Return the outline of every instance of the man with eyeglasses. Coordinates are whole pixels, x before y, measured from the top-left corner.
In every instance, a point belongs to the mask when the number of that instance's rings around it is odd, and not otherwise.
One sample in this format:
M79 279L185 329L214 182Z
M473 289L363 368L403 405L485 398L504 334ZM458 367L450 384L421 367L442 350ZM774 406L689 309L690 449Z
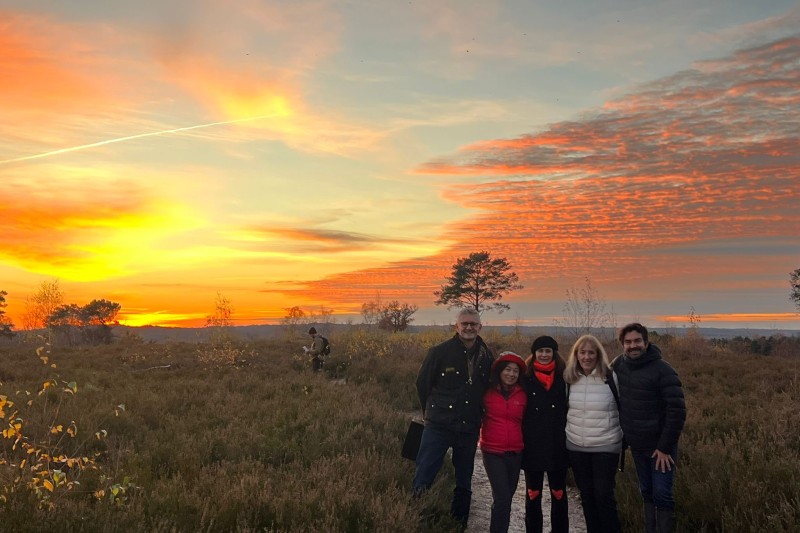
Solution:
M456 481L450 514L466 528L471 502L471 482L482 415L482 397L489 384L491 366L494 359L493 354L480 336L481 322L479 313L475 309L467 308L459 312L456 323L456 334L450 339L430 349L421 365L416 383L419 398L423 411L425 424L416 461L416 470L412 485L414 497L418 497L430 487L442 465L448 448L452 448L452 460Z

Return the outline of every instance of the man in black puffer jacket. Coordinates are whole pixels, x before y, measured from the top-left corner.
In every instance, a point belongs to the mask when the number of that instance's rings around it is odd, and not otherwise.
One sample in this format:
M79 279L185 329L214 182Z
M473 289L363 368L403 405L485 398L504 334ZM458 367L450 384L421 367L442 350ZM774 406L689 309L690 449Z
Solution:
M490 350L478 334L481 328L480 315L474 309L468 308L458 313L455 337L430 349L421 366L416 383L419 399L424 412L425 424L416 461L416 471L412 485L414 497L418 497L431 486L443 462L447 449L452 448L452 461L455 471L456 483L451 510L452 516L466 527L471 501L471 481L482 416L482 398L489 384L491 366L494 359Z
M637 322L625 326L620 330L618 338L625 352L613 362L613 369L617 376L620 401L620 423L625 438L631 449L644 502L646 533L668 533L673 530L675 518L675 506L672 491L678 448L678 441L685 422L686 411L682 384L675 370L662 358L660 348L648 342L648 329Z

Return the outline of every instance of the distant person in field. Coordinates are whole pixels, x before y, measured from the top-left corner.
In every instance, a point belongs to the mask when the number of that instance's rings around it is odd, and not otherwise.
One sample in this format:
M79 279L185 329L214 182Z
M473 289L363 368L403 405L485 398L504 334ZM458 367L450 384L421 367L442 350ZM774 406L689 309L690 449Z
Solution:
M450 514L466 528L471 502L471 484L482 416L482 398L489 385L491 368L494 358L491 351L479 335L481 328L481 318L476 310L469 308L459 311L456 320L456 334L449 340L430 348L420 368L416 382L419 399L423 410L425 424L416 461L416 470L412 486L414 496L419 497L431 486L443 463L447 450L452 448L452 462L455 472L455 487Z
M615 496L615 478L622 448L623 435L619 421L617 389L606 352L599 340L591 335L583 335L573 346L567 361L564 378L568 388L568 406L566 430L567 440L566 444L574 478L580 491L582 506L588 533L620 533L621 529Z
M678 455L678 441L685 423L686 411L682 384L675 370L662 358L660 349L648 341L648 329L639 323L630 323L619 331L618 339L623 349L623 354L615 359L612 366L617 377L620 399L620 421L622 430L631 450L644 503L644 514L647 533L667 533L673 530L675 519L675 503L673 497L673 483Z
M324 347L323 337L317 333L316 327L311 327L308 332L311 338L311 347L304 347L305 353L311 356L312 368L315 372L321 371L324 364L324 357L323 353Z
M485 410L481 427L479 445L482 452L483 463L492 488L493 503L491 508L490 533L507 533L509 528L512 499L517 489L522 461L523 440L522 429L522 421L527 401L525 392L518 380L525 370L525 361L514 352L507 351L500 354L493 364L491 372L491 384L484 395L483 401Z
M565 364L558 351L558 343L551 336L541 336L535 339L531 347L531 355L527 360L526 376L522 381L527 393L527 405L523 421L523 433L524 441L523 464L526 482L526 494L525 523L527 533L543 533L542 495L544 474L547 473L551 504L550 511L552 533L569 533L568 502L566 487L566 477L568 465L565 430L567 413L566 388L563 376Z

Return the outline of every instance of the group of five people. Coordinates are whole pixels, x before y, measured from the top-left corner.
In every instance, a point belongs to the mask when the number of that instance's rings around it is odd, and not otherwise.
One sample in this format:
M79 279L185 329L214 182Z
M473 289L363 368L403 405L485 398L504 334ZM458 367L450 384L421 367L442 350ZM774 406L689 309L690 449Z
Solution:
M502 352L496 359L479 334L481 327L480 314L473 309L462 309L457 316L455 336L430 349L421 366L416 385L425 420L412 489L416 498L429 489L443 464L446 453L451 448L456 484L450 514L466 527L471 501L471 483L476 450L479 445L493 496L490 532L508 532L512 498L516 491L521 469L525 475L525 524L527 533L543 531L542 491L545 472L549 484L551 528L554 533L569 532L566 478L570 466L579 491L588 533L621 532L615 497L615 476L624 438L630 446L644 502L646 532L665 533L673 530L674 506L672 491L678 440L685 420L685 407L681 383L674 369L662 359L659 348L649 342L647 329L637 322L623 327L618 335L624 353L611 364L602 344L592 335L583 335L573 346L566 362L561 358L557 341L549 336L536 337L526 360L512 351Z

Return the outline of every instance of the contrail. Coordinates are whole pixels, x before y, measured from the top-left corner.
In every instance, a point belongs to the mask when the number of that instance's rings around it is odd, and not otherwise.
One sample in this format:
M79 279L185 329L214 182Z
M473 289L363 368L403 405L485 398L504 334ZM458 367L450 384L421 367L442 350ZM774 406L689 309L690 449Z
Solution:
M4 160L0 160L0 165L29 160L48 157L64 153L72 152L104 145L147 137L175 133L208 127L262 119L276 116L276 114L271 114L226 121L214 122L191 126L146 133L123 137L106 140L93 143L66 148L33 155Z

